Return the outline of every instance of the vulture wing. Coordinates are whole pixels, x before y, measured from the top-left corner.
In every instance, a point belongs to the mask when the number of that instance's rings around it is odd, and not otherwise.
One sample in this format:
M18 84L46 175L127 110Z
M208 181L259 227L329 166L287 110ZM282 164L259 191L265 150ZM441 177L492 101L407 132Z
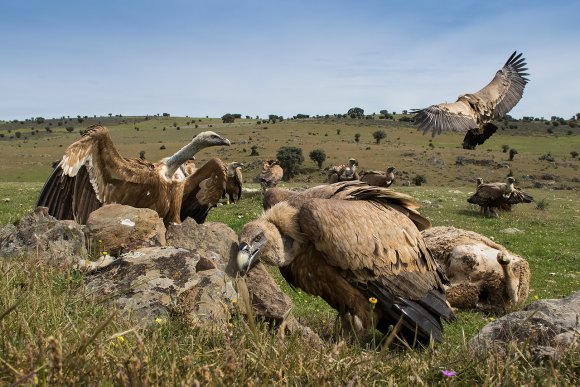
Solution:
M530 195L519 189L514 189L513 191L507 200L507 203L511 205L513 204L524 203L530 203L534 201L534 198Z
M48 206L50 214L60 219L75 219L81 223L85 223L89 213L108 200L123 182L139 183L141 174L135 172L153 170L153 164L124 159L119 154L114 146L107 129L99 125L95 125L88 128L82 138L70 145L67 149L62 159L48 179L41 191L37 204L37 206Z
M402 212L385 203L361 199L356 200L312 199L305 202L300 209L299 216L301 232L307 235L325 263L339 272L355 288L367 298L372 296L377 298L384 313L383 325L395 324L400 317L404 317L405 334L410 335L417 329L420 337L427 339L431 336L438 340L442 339L440 318L451 319L453 315L445 300L443 284L446 278L433 258L413 221Z
M198 223L204 222L210 209L216 206L223 194L225 189L227 176L227 165L217 158L213 158L199 168L191 175L186 178L180 212L180 218L182 222L188 217L192 218Z
M500 119L514 107L522 97L524 88L528 81L527 77L525 59L515 51L509 58L505 64L496 74L492 81L482 89L475 93L460 96L456 102L433 105L424 109L413 110L418 128L424 132L431 130L433 136L447 130L460 131L466 131L478 127L480 123L488 122L494 119Z

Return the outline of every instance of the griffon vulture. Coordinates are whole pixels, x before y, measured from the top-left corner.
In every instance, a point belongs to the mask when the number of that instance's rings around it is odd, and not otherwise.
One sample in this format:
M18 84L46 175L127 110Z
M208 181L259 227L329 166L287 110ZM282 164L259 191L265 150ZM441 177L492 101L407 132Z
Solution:
M209 210L220 199L225 188L225 167L219 159L213 159L187 177L179 169L181 165L202 149L211 146L231 145L228 140L211 131L199 133L185 146L172 156L155 163L140 159L128 159L121 156L116 149L107 129L100 125L93 125L87 129L82 138L72 144L67 148L63 157L48 179L41 191L37 205L48 207L49 213L59 219L73 219L82 224L86 223L89 214L104 204L115 203L155 210L166 224L173 222L178 223L189 216L193 218L199 223L203 222Z
M228 164L227 168L226 189L224 195L227 194L229 202L233 203L236 201L240 200L242 191L243 179L241 169L243 166L243 164L238 162L233 162Z
M386 169L386 172L378 171L369 171L361 174L360 180L370 185L387 188L393 183L395 176L393 172L395 168L391 166Z
M528 81L528 75L525 60L522 55L514 51L505 64L495 75L491 82L482 89L472 94L460 95L455 103L442 103L418 110L414 110L415 115L414 119L418 126L424 133L431 130L433 136L447 130L460 131L467 131L463 143L463 149L474 149L476 145L480 145L496 131L497 127L490 121L502 119L519 101L522 97L524 88Z
M476 192L466 200L470 203L480 205L481 213L488 217L497 217L496 209L500 209L506 211L511 211L511 206L520 203L529 203L533 201L533 197L513 185L516 180L512 177L508 177L505 183L496 182L494 183L483 183L479 184L479 178Z
M358 164L356 159L352 158L348 161L348 165L340 164L342 165L334 166L330 167L328 171L328 183L332 184L337 182L359 180L359 176L356 170Z
M283 177L283 170L278 160L270 160L264 162L259 177L261 187L264 192L268 188L275 187Z
M287 200L276 203L259 218L245 225L239 236L238 268L243 275L259 260L278 267L286 280L292 285L322 298L338 311L346 328L367 329L373 326L386 333L389 326L401 321L399 335L412 342L415 336L420 342L427 342L431 338L442 341L441 319L450 320L454 316L446 300L443 285L447 280L421 238L420 230L430 227L430 223L416 211L417 206L411 198L388 189L369 186L357 180L316 187L297 193L285 190L280 197Z

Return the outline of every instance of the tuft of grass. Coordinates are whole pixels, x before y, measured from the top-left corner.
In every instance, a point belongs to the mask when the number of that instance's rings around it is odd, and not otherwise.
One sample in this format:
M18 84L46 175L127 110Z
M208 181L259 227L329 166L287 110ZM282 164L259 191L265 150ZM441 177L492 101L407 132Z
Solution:
M549 204L545 199L541 199L543 200L538 201L536 205L536 209L541 210L546 210L548 208Z

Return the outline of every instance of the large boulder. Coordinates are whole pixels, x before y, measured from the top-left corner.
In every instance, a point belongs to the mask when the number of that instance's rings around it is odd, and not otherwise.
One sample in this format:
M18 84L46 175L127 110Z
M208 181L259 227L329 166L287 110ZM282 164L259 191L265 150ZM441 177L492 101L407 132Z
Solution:
M446 288L446 296L451 306L461 309L474 309L488 313L501 314L518 308L526 301L529 290L530 278L530 271L528 262L520 256L509 251L504 247L477 233L452 227L444 227L440 226L424 230L422 234L428 247L451 282Z
M478 334L469 341L469 347L474 351L481 353L488 350L503 352L509 342L526 343L528 349L536 360L546 360L559 361L568 350L577 350L580 345L580 334L578 322L580 318L580 291L566 298L537 301L527 306L523 310L506 315L485 326Z
M123 252L134 250L141 247L165 246L165 235L166 231L162 219L160 219L156 211L145 208L137 208L130 206L118 204L109 204L101 207L90 214L87 222L87 226L90 239L93 246L102 251L106 251L110 254L115 256Z
M200 261L201 254L180 248L170 247L147 247L124 254L111 264L87 277L87 291L108 299L126 315L131 316L146 325L152 323L160 316L166 316L171 312L185 312L193 321L206 323L226 320L230 309L237 296L230 279L226 278L222 271L215 269L199 271L195 268Z
M59 260L61 264L68 265L74 263L88 255L85 246L85 236L83 226L69 220L59 220L49 215L47 207L38 207L19 221L16 226L10 224L0 229L0 256L30 255L53 260Z

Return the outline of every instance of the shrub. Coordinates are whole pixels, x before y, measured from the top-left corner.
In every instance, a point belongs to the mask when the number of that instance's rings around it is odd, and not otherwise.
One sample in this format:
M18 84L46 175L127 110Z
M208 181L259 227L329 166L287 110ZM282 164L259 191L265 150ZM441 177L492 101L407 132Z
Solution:
M72 133L74 131L74 127L72 126L67 126L66 129L67 132Z
M297 147L289 146L285 146L278 149L277 154L277 158L280 162L280 165L284 171L283 179L288 180L298 174L300 167L304 160L302 149Z
M166 146L165 145L161 145L160 148L160 150L165 150L166 148Z
M545 199L541 199L536 205L536 209L541 210L546 210L549 205L549 204Z
M336 129L336 134L339 135L341 134L341 129L339 128Z
M553 156L552 156L550 152L541 156L540 156L539 160L543 160L551 162L554 162L555 160Z
M235 119L234 115L227 113L228 114L224 114L221 118L223 123L234 123Z
M326 155L324 150L320 149L316 149L312 151L311 151L309 155L310 159L317 164L319 168L322 168L322 164L323 164L326 158Z
M354 137L355 138L355 142L358 144L360 141L360 135L361 137L360 133L356 133Z
M510 148L509 155L509 161L513 161L514 158L517 153L518 155L518 151L514 148L512 148L511 150Z
M507 153L508 149L509 151L510 146L506 144L504 144L503 146L502 144L502 149L503 153Z
M413 181L413 182L416 186L420 186L425 183L427 182L427 181L424 175L417 175L412 179Z
M577 158L579 154L577 151L571 151L570 154L572 158Z
M383 130L378 130L373 133L373 138L376 140L376 144L380 144L380 141L388 136L387 135Z
M352 118L359 118L364 116L364 111L362 108L356 107L352 107L354 108L349 109L347 113L347 115L351 117Z
M259 156L259 152L258 154L257 149L258 147L255 145L254 144L251 148L251 152L250 156Z
M141 159L145 159L145 153L147 153L143 150L142 149L139 153L139 158Z

